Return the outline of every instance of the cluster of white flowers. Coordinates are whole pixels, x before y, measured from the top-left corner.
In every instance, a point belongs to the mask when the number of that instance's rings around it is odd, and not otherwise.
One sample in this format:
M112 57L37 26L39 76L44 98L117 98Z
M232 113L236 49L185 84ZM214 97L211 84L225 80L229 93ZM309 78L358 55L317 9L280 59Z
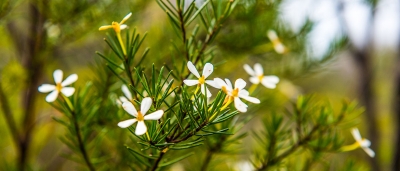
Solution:
M220 89L226 94L225 104L223 108L233 102L236 109L241 112L246 112L248 107L241 99L244 99L252 103L259 104L261 100L250 96L250 92L245 89L247 83L241 78L236 79L234 86L229 79L214 78L213 80L205 80L213 73L213 66L210 62L205 64L201 76L199 73L194 64L190 61L188 61L187 66L189 70L197 79L187 79L183 80L183 83L188 86L197 86L195 93L200 89L201 93L209 99L212 95L206 84L215 88ZM126 128L137 122L135 133L137 135L142 135L147 133L147 127L144 121L147 120L160 120L164 113L164 110L156 110L149 114L145 115L150 109L153 102L150 97L143 98L140 107L140 111L136 110L132 102L134 102L132 94L127 85L122 85L121 89L124 95L117 98L117 103L122 106L124 110L135 118L122 121L117 124L120 128ZM72 74L63 81L63 71L56 69L53 74L55 85L48 84L44 84L38 87L38 91L44 93L49 93L46 98L46 101L50 103L55 101L60 93L64 94L63 98L72 96L75 91L75 87L66 87L69 85L77 81L78 77L77 74ZM250 75L249 81L254 85L261 84L268 88L275 89L280 79L274 75L264 75L263 67L257 62L252 69L247 63L243 66L245 71ZM370 147L371 143L369 140L362 138L358 129L354 127L351 132L356 142L350 146L343 147L344 151L353 150L357 148L361 148L371 157L375 157L375 152ZM117 35L125 55L126 55L126 51L122 42L120 31L128 27L123 23L133 14L130 13L123 18L121 22L112 22L112 25L101 26L98 30L104 30L113 28ZM280 41L277 35L274 31L270 30L267 35L271 40L277 53L283 53L287 50L283 44ZM247 166L246 166L246 168L252 168ZM68 98L65 99L67 102Z
M212 95L208 88L204 85L207 84L215 88L220 89L227 95L227 99L225 103L229 103L234 101L235 107L238 111L242 112L246 112L248 107L245 103L240 100L240 98L244 99L250 102L258 104L260 101L259 99L249 96L251 94L246 90L244 89L247 83L242 79L240 78L235 81L235 86L233 87L231 82L229 79L225 79L225 81L220 78L215 78L212 80L205 80L213 71L213 65L210 63L206 63L204 67L202 75L199 74L196 68L190 60L187 64L189 71L199 79L195 80L187 79L183 81L187 86L192 86L196 85L201 88L201 93L208 96L206 97L211 97ZM276 76L263 76L263 69L260 64L256 64L254 70L246 64L244 67L247 73L251 76L250 80L253 84L257 84L261 83L268 88L275 88L277 83L279 82L279 78Z

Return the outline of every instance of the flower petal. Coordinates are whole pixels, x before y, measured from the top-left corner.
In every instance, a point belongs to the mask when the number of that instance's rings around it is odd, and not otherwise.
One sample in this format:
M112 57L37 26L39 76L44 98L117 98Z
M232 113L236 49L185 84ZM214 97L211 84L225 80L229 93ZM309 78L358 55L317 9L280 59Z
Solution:
M78 75L77 74L73 74L69 76L60 84L63 86L63 87L71 84L77 81L78 77Z
M233 86L230 80L226 78L225 81L228 86L229 89L230 87L230 90L233 90Z
M260 100L256 98L248 96L247 94L247 96L243 94L239 94L239 97L244 99L248 101L253 103L258 104L260 103Z
M54 80L56 84L61 83L63 78L63 71L58 69L54 71L53 74Z
M200 78L200 76L196 68L191 61L188 61L187 66L190 72L196 76L198 78Z
M137 117L137 113L138 113L136 109L130 101L125 101L127 102L123 102L122 106L126 112L133 116Z
M234 100L235 108L239 111L243 113L247 111L247 105L241 101L239 97L235 97Z
M279 81L279 77L278 77L274 75L268 75L270 76L265 76L263 77L263 81L266 80L269 82L277 84Z
M351 131L352 134L355 140L358 142L362 140L362 138L358 129L359 128L353 128Z
M240 91L239 94L240 95L249 96L249 92L246 90L244 89Z
M122 103L120 104L123 105L121 104L125 102L129 101L126 97L122 96L120 96L119 99Z
M182 81L188 86L191 86L199 84L199 81L197 80L186 80Z
M99 32L100 31L106 30L112 28L114 27L111 25L107 25L106 26L102 26L99 28Z
M250 75L252 76L256 76L254 70L247 64L246 64L243 66L245 71Z
M64 95L68 97L74 94L75 90L75 88L73 87L63 87L61 90L61 91Z
M50 103L50 102L54 102L57 98L59 93L59 91L55 90L54 91L47 95L46 97L46 101Z
M144 122L145 121L138 121L135 132L136 135L142 135L146 133L147 132L147 128Z
M124 29L128 28L128 26L124 24L120 25L120 30L124 30Z
M250 77L250 79L249 79L251 83L255 84L259 84L260 82L259 78L257 77Z
M215 88L220 88L220 86L213 80L206 80L205 83Z
M119 24L123 24L125 21L131 17L132 13L131 12L125 16Z
M141 112L144 116L150 108L152 104L152 99L149 97L147 97L143 99L141 103Z
M240 78L236 80L235 83L235 90L237 87L240 91L242 89L246 86L246 82L242 79Z
M164 113L163 110L159 110L157 111L152 113L145 116L144 117L145 120L158 120L162 117Z
M38 90L39 92L46 93L50 92L56 89L56 86L54 85L48 84L44 84L40 86L39 85Z
M223 87L227 87L227 84L220 78L214 78L214 82L216 86L216 88L221 89Z
M201 87L201 91L203 95L206 95L206 90L207 92L207 97L211 97L212 95L208 88L207 89L206 85L202 85Z
M367 140L368 139L364 139L359 142L361 147L369 147L371 145L371 141Z
M261 64L257 63L254 65L254 69L256 76L264 75L263 74L263 66L262 68Z
M361 148L371 157L373 158L375 156L375 152L371 149L366 147Z
M202 75L206 78L213 72L213 65L210 63L206 63L204 67Z
M126 96L129 100L133 99L132 96L132 95L127 86L126 85L122 85L122 87L121 87L123 94L124 92L125 98Z
M266 81L263 79L261 83L263 83L261 84L268 88L272 89L276 88L276 83L274 83Z
M131 119L123 121L122 121L118 123L118 126L122 128L126 128L130 126L136 122L138 120L136 119Z

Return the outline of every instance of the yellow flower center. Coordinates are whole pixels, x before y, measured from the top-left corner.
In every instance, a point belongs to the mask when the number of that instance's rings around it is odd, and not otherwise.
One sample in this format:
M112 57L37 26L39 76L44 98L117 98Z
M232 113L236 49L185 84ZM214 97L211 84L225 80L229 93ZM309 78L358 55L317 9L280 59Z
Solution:
M261 82L264 76L263 75L259 75L258 78L260 82Z
M139 111L138 110L137 116L137 120L140 121L144 121L144 115Z
M116 33L120 33L120 24L117 22L112 22L112 26L114 30Z
M238 94L239 90L240 89L236 88L232 91L232 97L238 97Z
M57 83L56 86L56 90L60 92L62 88L62 87L61 83Z
M205 82L205 77L203 76L201 76L198 81L199 81L199 84L204 84Z

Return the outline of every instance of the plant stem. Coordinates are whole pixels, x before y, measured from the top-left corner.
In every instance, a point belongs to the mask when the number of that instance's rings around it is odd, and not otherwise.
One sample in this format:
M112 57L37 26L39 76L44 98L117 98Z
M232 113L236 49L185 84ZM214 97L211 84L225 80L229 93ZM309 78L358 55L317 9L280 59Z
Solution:
M75 112L72 112L73 120L74 118L73 122L74 126L77 136L79 147L80 150L89 169L89 170L94 171L95 171L95 170L92 164L89 159L86 149L84 145L79 127L76 116Z
M207 125L207 123L209 122L205 121L200 125L199 124L199 128L198 126L195 130L188 134L184 137L180 139L176 140L172 140L168 143L178 143L184 141L188 139L194 135L199 131L206 125Z
M71 112L71 113L73 117L73 121L75 132L76 132L79 146L79 148L88 167L90 171L95 171L94 167L90 161L90 160L87 153L86 149L84 145L84 143L82 139L81 133L77 120L76 115L74 111Z
M213 154L213 153L210 149L208 150L207 151L205 158L203 162L203 164L200 170L202 171L206 171L207 168L212 158Z
M178 13L179 14L180 24L182 35L184 50L185 56L187 61L188 60L189 62L189 53L187 49L186 40L186 32L184 20L183 13L183 11L180 7Z
M127 55L126 49L124 44L122 40L120 32L118 32L116 33L117 37L117 38L121 46L124 56L126 57Z
M18 145L20 142L20 134L18 131L10 106L2 87L1 82L0 83L0 99L1 107L3 111L4 116L7 124L9 128L15 144Z
M88 167L90 171L95 171L95 169L94 167L90 161L89 157L84 144L79 126L78 120L76 114L76 113L73 108L73 106L71 102L68 98L63 95L62 96L62 97L66 102L68 104L68 108L71 113L73 121L74 127L75 132L77 137L79 148L80 151L84 159L86 164Z
M274 159L268 160L267 159L266 163L262 163L264 164L259 168L256 170L262 171L260 170L265 170L270 166L274 165L286 157L293 153L300 147L305 144L309 141L310 141L314 133L319 129L319 125L317 125L313 127L313 128L307 136L300 140L289 149L282 153L278 156L273 158Z
M153 165L151 169L151 171L155 171L158 167L158 165L163 157L165 153L161 151L157 159Z

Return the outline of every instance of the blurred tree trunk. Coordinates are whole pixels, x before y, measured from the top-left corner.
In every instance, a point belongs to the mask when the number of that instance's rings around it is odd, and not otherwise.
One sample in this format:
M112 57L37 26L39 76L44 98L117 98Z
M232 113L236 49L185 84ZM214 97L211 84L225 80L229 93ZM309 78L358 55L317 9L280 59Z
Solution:
M392 104L394 108L394 118L397 118L397 121L395 125L396 129L395 127L394 136L396 136L396 139L394 145L394 154L392 164L393 162L393 170L396 171L400 170L400 134L399 136L400 130L400 66L400 41L399 43L399 48L397 52L398 57L397 60L395 68L395 77L394 86L396 93L395 91L395 96Z
M373 71L374 67L372 64L372 57L368 51L366 47L364 50L358 50L354 49L352 50L359 72L360 77L359 86L359 98L361 102L366 108L365 114L366 112L366 124L368 132L368 137L371 141L371 147L376 153L380 143L379 140L379 133L377 125L377 117L375 95L374 91L373 82L374 73ZM372 170L376 171L380 170L379 164L376 156L375 158L370 158L370 162L371 164Z
M20 61L25 70L28 75L25 81L25 89L22 95L23 119L21 130L20 141L18 145L19 149L19 163L20 170L26 170L27 162L29 154L29 148L32 136L32 131L35 125L36 116L35 101L37 94L37 88L43 73L44 60L42 56L45 49L46 32L44 25L46 18L41 9L45 9L47 1L35 1L33 0L29 2L28 8L30 17L28 22L29 26L28 29L24 28L18 28L14 21L7 22L7 28L14 41L17 53L20 57ZM27 30L26 34L23 33Z

